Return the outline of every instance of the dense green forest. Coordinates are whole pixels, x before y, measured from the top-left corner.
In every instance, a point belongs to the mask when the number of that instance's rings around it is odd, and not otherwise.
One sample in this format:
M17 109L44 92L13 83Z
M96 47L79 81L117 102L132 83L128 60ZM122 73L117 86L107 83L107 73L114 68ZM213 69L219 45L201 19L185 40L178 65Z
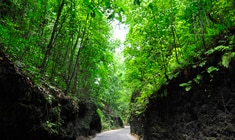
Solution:
M232 51L235 39L233 34L235 30L235 14L234 10L235 4L233 0L182 0L135 0L134 3L130 2L125 10L126 22L129 26L129 33L126 40L124 53L125 57L126 71L125 79L128 84L129 89L134 93L135 103L132 108L135 113L141 113L147 107L144 105L148 104L148 97L159 89L163 84L167 84L171 79L176 77L182 70L190 66L195 68L202 67L208 62L207 57L202 57L218 52L223 53L223 57L217 59L221 59L220 65L224 67L228 67L230 62L234 57L235 53ZM189 92L192 82L200 83L202 77L199 73L195 78L185 83L179 85L185 88ZM218 70L217 66L208 65L207 73L212 73ZM221 39L219 44L215 44L218 39L225 34L227 39ZM167 91L161 95L157 96L167 96Z
M31 77L36 84L41 85L47 85L56 87L64 91L64 93L79 101L94 102L101 110L97 110L101 116L105 113L111 112L115 114L119 114L125 121L128 114L128 106L130 94L126 90L123 85L123 73L124 69L123 60L119 52L114 51L121 45L120 40L113 38L113 32L112 21L121 17L121 11L118 6L118 2L112 2L108 0L101 1L93 0L42 0L38 1L28 0L1 0L0 3L1 22L0 27L0 43L6 53L9 54L11 59L18 68ZM104 124L104 129L108 129L110 124ZM100 118L109 119L106 116Z
M77 100L81 100L96 103L99 109L98 111L104 123L106 119L104 114L110 111L120 115L125 122L127 120L131 111L138 114L142 113L148 103L148 97L155 92L164 84L168 83L172 78L176 77L181 70L189 66L199 67L203 67L207 61L206 57L201 58L202 55L207 55L217 52L223 53L221 60L221 66L228 67L231 60L234 59L235 54L232 47L235 41L234 35L229 36L219 44L215 44L214 41L219 35L226 32L235 33L235 2L231 0L136 0L21 0L0 0L0 43L4 50L15 64L34 80L36 84L53 86L63 90L65 94L72 97ZM115 50L123 45L121 41L113 37L113 28L111 24L113 20L118 20L119 22L127 25L129 31L124 44L124 48L122 52ZM197 75L193 80L186 83L182 83L180 86L184 87L186 91L190 90L192 82L200 83L201 75ZM207 72L212 73L219 70L216 66L208 66ZM129 108L131 93L133 97L130 110ZM103 124L103 127L109 128L108 124ZM166 96L167 92L158 96Z

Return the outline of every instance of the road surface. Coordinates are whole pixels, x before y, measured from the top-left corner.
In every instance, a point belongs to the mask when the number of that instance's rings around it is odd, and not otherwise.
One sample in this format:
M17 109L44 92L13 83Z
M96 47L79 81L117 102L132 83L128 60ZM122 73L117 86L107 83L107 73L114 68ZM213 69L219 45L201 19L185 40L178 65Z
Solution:
M114 130L109 131L98 134L97 135L94 140L137 140L131 135L130 134L130 128L129 126L125 126L125 128Z

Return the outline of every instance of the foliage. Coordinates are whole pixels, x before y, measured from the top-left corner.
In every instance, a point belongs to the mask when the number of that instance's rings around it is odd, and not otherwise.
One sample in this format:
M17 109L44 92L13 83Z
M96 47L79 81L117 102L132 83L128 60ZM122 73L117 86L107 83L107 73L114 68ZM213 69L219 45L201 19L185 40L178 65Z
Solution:
M235 52L229 52L225 53L222 57L222 65L227 68L228 68L230 63L233 57L233 60L235 56Z
M230 51L233 49L229 46L225 46L222 45L218 46L214 48L208 50L205 54L209 54L208 55L212 54L216 52L223 52Z
M219 69L213 66L210 66L207 70L208 73L212 73L214 71L218 71Z
M115 49L120 46L120 42L112 37L112 28L109 24L110 20L117 19L122 20L123 10L119 5L122 1L101 0L103 1L93 0L40 0L36 1L26 0L18 1L0 1L0 43L3 48L10 56L13 62L25 73L32 78L35 83L39 85L52 85L63 90L66 95L77 98L78 101L95 102L98 107L102 109L103 106L108 105L118 114L125 118L128 108L128 100L129 96L122 85L123 73L122 61L115 61ZM42 125L52 133L57 133L56 129L54 124L59 123L49 120ZM53 96L49 95L46 99L48 104L52 104Z
M220 1L208 1L204 0L188 1L184 0L182 1L172 0L164 1L160 0L142 1L137 1L131 2L126 0L126 7L128 7L125 12L127 21L129 28L129 32L125 44L125 53L126 73L125 77L127 83L127 87L131 89L131 92L140 91L141 93L136 99L140 101L135 101L132 105L133 110L140 110L141 113L144 110L150 96L158 90L163 84L167 84L170 80L177 76L181 70L192 65L196 68L199 67L207 67L207 72L213 75L213 72L220 70L215 66L210 66L210 64L205 56L211 55L219 52L225 55L221 58L221 63L224 67L228 67L232 58L234 42L234 36L226 33L226 37L220 40L216 39L229 30L235 28L234 21L234 2L222 0ZM186 92L190 90L192 86L192 82L199 84L202 78L200 74L198 76L185 83L178 85L185 88Z
M234 60L234 35L235 22L234 1L230 0L209 0L170 0L166 1L160 0L73 0L42 0L34 1L28 0L12 1L0 1L0 43L3 48L10 56L13 62L33 79L35 83L51 85L55 86L63 90L65 94L76 98L80 100L96 103L100 110L100 115L104 114L107 106L126 121L130 110L129 106L130 94L140 90L140 92L131 103L131 110L140 114L145 109L150 96L159 89L162 85L167 83L178 75L182 69L191 65L195 68L201 67L205 67L207 72L212 75L221 68L217 65L211 65L207 59L207 56L221 54L220 65L229 68L230 61ZM123 52L117 52L116 48L122 46L121 42L112 37L112 28L109 21L116 19L127 24L129 29L128 35L124 44L125 48ZM186 92L190 90L193 82L199 84L203 76L198 74L195 78L179 85L185 88ZM49 122L44 125L50 130L53 126L53 122ZM47 101L49 103L54 99L48 95ZM167 96L167 90L166 92L158 96ZM218 39L221 35L226 36L222 39Z
M191 86L192 82L191 80L186 83L182 83L178 86L185 87L185 91L190 91L191 90Z

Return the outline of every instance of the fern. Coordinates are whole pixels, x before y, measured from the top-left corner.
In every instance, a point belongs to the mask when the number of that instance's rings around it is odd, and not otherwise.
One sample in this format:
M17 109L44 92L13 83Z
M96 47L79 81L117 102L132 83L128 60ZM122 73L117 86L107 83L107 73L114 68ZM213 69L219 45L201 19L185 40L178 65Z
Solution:
M215 52L225 52L230 51L233 49L229 46L225 46L221 45L219 46L218 46L214 48L208 50L205 54L209 55L214 53Z

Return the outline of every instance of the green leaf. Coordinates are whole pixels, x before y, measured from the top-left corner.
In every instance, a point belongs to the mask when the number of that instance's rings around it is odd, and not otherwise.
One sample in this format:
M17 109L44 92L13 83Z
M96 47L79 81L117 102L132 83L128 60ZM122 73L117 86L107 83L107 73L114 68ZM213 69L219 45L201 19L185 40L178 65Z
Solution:
M208 73L212 73L214 71L218 71L220 69L213 66L212 66L208 68L207 71Z
M198 74L196 78L192 79L198 84L200 84L200 82L202 78L202 76Z
M187 92L191 90L191 86L187 86L186 88L185 86L185 91L187 91Z
M187 91L187 92L191 90L192 86L191 87L192 81L191 80L186 83L182 83L178 86L183 87L185 87L185 91Z
M198 65L201 67L203 67L206 63L208 61L204 60Z
M227 53L225 53L222 57L222 64L224 67L228 68L232 58L233 58L233 53L231 52Z

